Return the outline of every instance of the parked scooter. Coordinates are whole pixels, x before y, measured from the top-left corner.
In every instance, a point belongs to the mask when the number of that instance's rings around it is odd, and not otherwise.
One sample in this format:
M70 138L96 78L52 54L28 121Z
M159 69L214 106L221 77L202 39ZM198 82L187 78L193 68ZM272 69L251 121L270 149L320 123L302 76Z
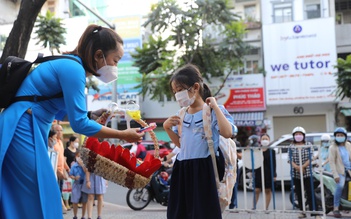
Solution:
M333 206L334 198L333 194L335 193L336 185L336 183L333 177L332 173L324 171L323 171L322 175L321 171L314 170L313 173L314 183L315 202L317 206L317 209L322 209L322 186L324 187L324 193L325 213L327 214L332 211L333 211ZM351 179L347 177L345 184L345 186L342 193L339 210L351 210L351 200L348 200L348 183ZM290 194L290 200L291 202L295 207L299 207L299 204L296 198L294 198L293 199L292 191ZM321 182L321 177L322 176L323 180L323 186ZM296 193L295 196L296 197Z
M167 206L168 202L168 198L170 189L170 177L165 168L161 167L160 169L153 174L149 184L143 188L135 189L129 189L126 196L126 200L129 207L134 210L141 210L145 208L149 204L152 199L164 206Z

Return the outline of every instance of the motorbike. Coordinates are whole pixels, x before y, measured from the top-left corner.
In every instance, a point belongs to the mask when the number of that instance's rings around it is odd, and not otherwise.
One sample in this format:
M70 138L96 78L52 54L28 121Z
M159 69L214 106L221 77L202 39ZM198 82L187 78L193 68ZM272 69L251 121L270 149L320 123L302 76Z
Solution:
M327 214L333 210L334 195L336 187L336 183L333 177L332 173L324 171L314 170L313 173L315 198L315 202L317 206L317 209L322 209L322 188L323 186L324 193L325 213ZM342 210L351 210L351 199L348 199L348 184L351 180L351 178L347 177L345 181L345 185L342 194L340 202L340 206L339 209ZM290 200L291 202L294 206L299 207L299 204L297 200L294 196L296 197L296 194L292 194L292 191L290 194ZM323 179L323 185L321 182L321 176Z
M141 210L145 208L153 200L160 204L164 206L168 206L168 199L170 188L170 172L166 171L165 167L162 167L154 173L149 183L145 187L136 189L129 189L126 196L127 205L134 210Z

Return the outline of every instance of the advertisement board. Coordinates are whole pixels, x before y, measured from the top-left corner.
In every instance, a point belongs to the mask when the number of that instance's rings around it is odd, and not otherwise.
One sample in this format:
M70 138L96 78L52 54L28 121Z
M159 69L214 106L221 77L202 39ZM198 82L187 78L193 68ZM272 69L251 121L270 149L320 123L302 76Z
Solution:
M320 102L331 102L335 100L335 95L336 83L334 74L336 71L335 67L337 59L336 53L335 30L334 18L327 18L313 19L295 22L263 25L264 62L266 74L266 91L267 105Z
M257 111L264 111L266 108L265 104L264 87L264 79L262 74L250 74L246 75L235 75L229 76L224 86L220 92L216 97L219 104L223 104L229 112Z

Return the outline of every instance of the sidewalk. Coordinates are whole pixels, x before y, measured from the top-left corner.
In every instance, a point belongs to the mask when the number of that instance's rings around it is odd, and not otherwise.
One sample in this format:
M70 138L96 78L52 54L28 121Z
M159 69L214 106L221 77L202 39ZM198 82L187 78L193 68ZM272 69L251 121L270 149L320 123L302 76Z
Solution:
M106 219L166 219L166 207L161 206L157 207L147 207L140 211L135 211L126 206L117 205L105 202L102 211L101 219ZM296 213L292 213L272 212L268 213L260 212L254 212L250 213L246 212L237 212L234 210L226 210L223 214L223 219L232 219L236 218L245 219L296 219L298 218ZM64 219L73 219L73 209L64 214ZM96 219L97 215L96 206L94 206L92 219ZM347 213L343 212L343 218L351 218L351 212ZM78 219L80 219L81 215L81 207L78 210ZM331 212L326 218L333 218ZM306 217L309 218L315 218L313 217ZM85 218L87 219L87 213Z

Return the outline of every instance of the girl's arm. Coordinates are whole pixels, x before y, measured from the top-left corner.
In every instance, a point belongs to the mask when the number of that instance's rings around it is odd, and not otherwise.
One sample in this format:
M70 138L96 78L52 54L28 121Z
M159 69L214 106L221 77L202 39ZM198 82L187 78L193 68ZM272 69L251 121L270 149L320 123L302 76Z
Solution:
M176 146L180 147L179 135L172 130L172 127L177 125L180 124L180 117L178 116L171 116L163 123L163 127L167 133L171 140Z
M216 115L218 126L220 133L223 137L228 138L232 137L233 133L232 129L233 131L232 125L225 116L220 108L217 103L214 97L209 97L206 99L206 103L212 108Z

